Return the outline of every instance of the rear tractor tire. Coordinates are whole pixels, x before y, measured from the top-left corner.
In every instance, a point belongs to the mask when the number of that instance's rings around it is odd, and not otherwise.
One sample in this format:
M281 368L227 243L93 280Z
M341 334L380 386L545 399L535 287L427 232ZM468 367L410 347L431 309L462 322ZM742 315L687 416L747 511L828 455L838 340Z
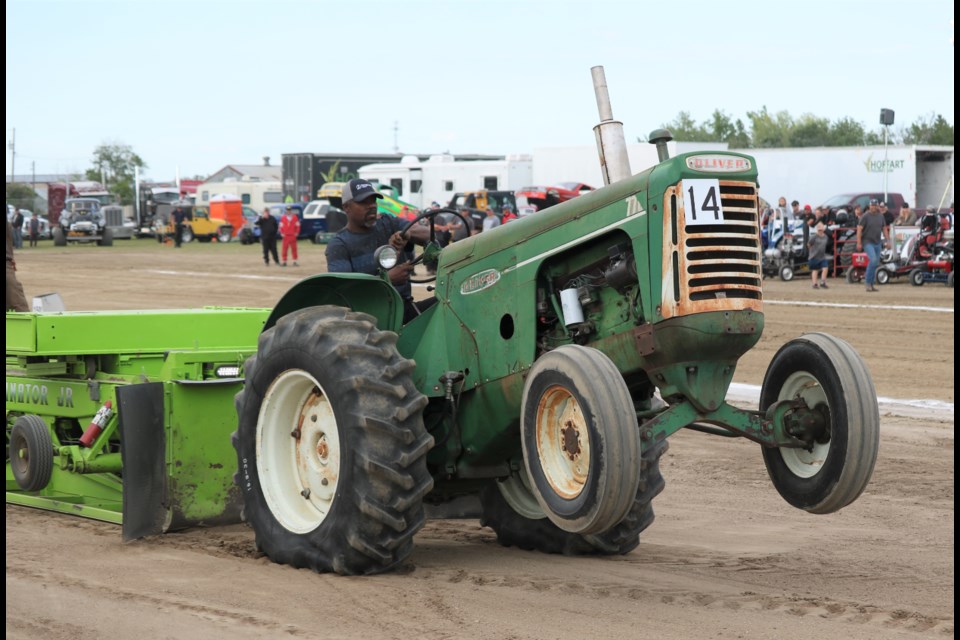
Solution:
M246 362L245 387L237 397L239 428L233 439L238 454L239 472L236 477L244 497L244 518L254 528L257 547L275 562L318 571L352 575L380 573L395 567L412 553L414 535L424 524L423 498L434 485L426 465L426 456L434 441L424 428L422 411L428 402L411 381L414 363L400 356L396 348L397 334L377 330L374 317L335 306L303 308L284 317L260 336L257 354Z
M644 450L640 464L640 478L633 502L625 518L610 529L600 533L583 535L565 531L551 522L540 508L530 488L530 483L525 471L506 480L492 483L482 490L480 496L482 511L481 525L490 527L496 532L498 543L504 546L516 546L520 549L567 555L615 555L628 553L639 545L639 535L655 521L652 500L664 489L664 481L659 468L660 457L668 450L668 441L662 440Z
M53 467L53 442L47 425L38 415L26 414L17 418L10 432L9 451L11 470L17 484L23 491L34 492L42 490L50 483Z
M559 529L576 534L591 534L609 531L626 517L634 501L639 482L641 449L637 419L628 387L613 362L603 353L595 349L578 345L564 345L542 356L531 367L524 387L521 412L521 438L524 460L529 475L531 490L544 513Z
M780 495L792 506L817 514L832 513L850 504L863 492L871 477L878 454L880 417L876 393L869 371L859 354L846 342L827 334L814 333L786 342L775 355L765 375L760 398L760 410L765 411L776 401L799 398L825 418L826 427L822 435L815 440L811 449L781 447L761 449L769 476Z

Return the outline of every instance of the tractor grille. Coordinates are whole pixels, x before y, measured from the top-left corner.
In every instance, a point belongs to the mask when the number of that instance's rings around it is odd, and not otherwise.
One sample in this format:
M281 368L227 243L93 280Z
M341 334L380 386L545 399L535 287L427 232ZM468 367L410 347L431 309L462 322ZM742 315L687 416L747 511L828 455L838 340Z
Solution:
M664 247L661 315L666 318L708 311L750 309L761 311L761 249L758 219L758 202L755 183L719 180L723 220L713 224L686 225L682 182L667 189L664 196Z

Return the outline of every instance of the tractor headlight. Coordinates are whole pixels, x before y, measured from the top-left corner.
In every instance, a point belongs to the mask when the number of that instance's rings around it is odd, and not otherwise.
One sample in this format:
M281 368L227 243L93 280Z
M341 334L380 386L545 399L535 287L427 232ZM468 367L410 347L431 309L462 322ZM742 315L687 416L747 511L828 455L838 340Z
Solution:
M391 245L384 245L377 249L374 256L376 264L381 268L385 270L389 270L396 266L398 262L398 252Z

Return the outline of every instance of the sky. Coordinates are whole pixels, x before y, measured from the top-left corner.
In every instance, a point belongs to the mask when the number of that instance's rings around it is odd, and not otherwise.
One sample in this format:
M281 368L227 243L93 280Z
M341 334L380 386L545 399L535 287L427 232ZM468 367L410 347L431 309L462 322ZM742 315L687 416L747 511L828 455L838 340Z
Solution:
M159 181L210 175L227 164L279 164L285 153L523 154L542 148L594 145L593 128L599 121L590 68L604 66L614 119L622 121L630 143L687 111L699 124L718 109L749 124L746 113L760 110L835 119L850 117L877 131L882 107L895 110L895 129L939 113L954 125L953 3L943 0L776 0L674 1L374 0L141 0L6 0L6 173L20 175L82 172L92 166L93 149L103 144L126 144L146 162L144 177Z

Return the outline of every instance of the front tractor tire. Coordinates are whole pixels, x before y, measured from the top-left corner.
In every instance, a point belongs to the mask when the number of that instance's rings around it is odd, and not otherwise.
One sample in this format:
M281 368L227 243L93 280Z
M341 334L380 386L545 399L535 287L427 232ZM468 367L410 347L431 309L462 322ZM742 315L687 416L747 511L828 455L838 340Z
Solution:
M58 226L53 229L52 236L54 246L59 247L63 247L67 246L67 242L66 235L63 229Z
M100 240L96 241L98 246L113 246L113 233L112 229L108 228L104 228L102 232Z
M531 482L531 490L545 514L559 529L578 534L591 534L607 531L623 520L633 504L639 481L641 451L637 418L628 387L613 362L603 353L595 349L578 345L564 345L542 356L531 367L523 392L521 415L521 438L524 460Z
M411 375L415 365L398 354L395 333L377 330L374 317L339 307L309 307L287 315L260 336L257 354L246 362L244 389L237 396L239 427L234 439L240 469L237 478L245 500L245 518L255 531L257 547L275 562L322 572L355 575L379 573L395 567L412 553L414 534L424 525L423 497L434 485L426 465L426 456L434 441L423 425L422 412L428 399L415 388Z
M776 489L789 504L811 513L824 514L838 511L858 498L870 480L878 454L880 417L876 392L869 371L859 354L846 342L827 334L813 333L789 341L776 353L766 373L761 391L760 410L765 411L777 401L801 399L824 419L825 428L809 449L784 447L764 448L762 452L768 473Z

